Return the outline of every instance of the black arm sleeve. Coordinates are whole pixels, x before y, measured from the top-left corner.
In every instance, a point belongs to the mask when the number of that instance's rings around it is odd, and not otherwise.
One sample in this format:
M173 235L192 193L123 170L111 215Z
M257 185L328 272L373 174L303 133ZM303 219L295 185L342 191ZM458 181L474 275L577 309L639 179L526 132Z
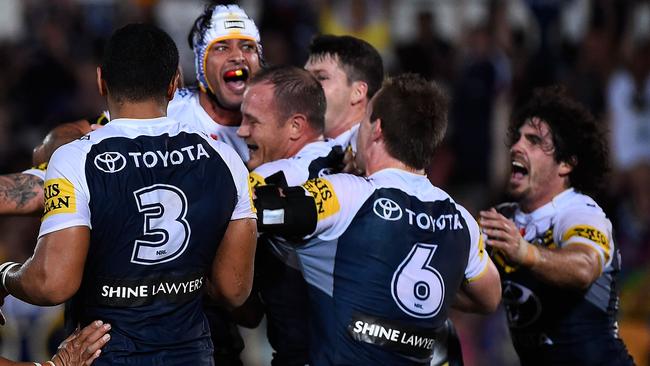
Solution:
M260 186L255 188L255 193L256 197L254 201L258 218L257 223L259 232L263 232L284 237L288 239L300 239L307 235L311 234L315 231L317 222L317 211L314 199L306 190L299 186L295 187L285 187L281 188L275 184Z

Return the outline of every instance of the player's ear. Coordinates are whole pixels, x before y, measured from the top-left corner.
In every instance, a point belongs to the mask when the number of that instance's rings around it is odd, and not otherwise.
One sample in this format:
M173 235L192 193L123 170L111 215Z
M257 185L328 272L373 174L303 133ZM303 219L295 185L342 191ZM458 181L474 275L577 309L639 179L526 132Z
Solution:
M360 81L354 81L352 84L353 90L352 88L351 103L353 105L357 104L366 99L368 90L368 86L366 82Z
M303 114L297 113L292 115L287 123L290 123L290 138L294 140L299 138L307 133L308 125L307 117Z
M102 96L106 96L107 92L107 89L106 84L102 77L102 74L101 67L98 66L96 69L97 79L97 83L99 94Z
M568 176L572 171L578 163L577 158L578 157L573 156L567 161L561 161L559 165L559 170L558 174L562 177Z

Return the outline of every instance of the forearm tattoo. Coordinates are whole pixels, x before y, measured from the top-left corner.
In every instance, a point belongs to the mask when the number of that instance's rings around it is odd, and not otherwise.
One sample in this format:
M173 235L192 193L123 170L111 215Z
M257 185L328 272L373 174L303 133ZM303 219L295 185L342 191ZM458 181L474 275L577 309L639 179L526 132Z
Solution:
M34 198L38 196L43 187L43 181L39 178L30 174L16 173L5 175L0 176L0 211L5 211L1 209L15 209L19 210L25 208Z

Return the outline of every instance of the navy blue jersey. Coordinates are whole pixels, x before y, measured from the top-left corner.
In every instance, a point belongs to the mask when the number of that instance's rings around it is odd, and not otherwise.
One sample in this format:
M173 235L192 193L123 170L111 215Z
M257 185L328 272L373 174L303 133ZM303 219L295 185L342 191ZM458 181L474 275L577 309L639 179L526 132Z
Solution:
M462 281L475 279L487 268L488 258L483 252L478 225L465 209L458 205L444 192L432 186L425 176L412 174L396 169L386 169L374 174L368 179L341 174L310 180L304 186L315 197L319 219L317 229L305 245L297 249L299 264L309 286L312 315L311 362L315 365L427 365L431 360L438 333L447 319L449 308Z
M69 314L73 321L85 325L97 318L112 324L111 339L96 362L102 364L126 362L136 364L212 364L212 349L208 325L201 306L204 285L218 246L229 222L235 219L254 217L247 185L246 170L236 153L229 147L169 118L150 120L113 120L109 125L57 150L50 163L45 182L45 214L40 235L68 227L83 225L91 228L90 245L81 286L72 301Z
M570 189L557 196L549 203L528 214L523 213L516 204L504 204L498 208L501 213L513 220L528 242L549 249L562 248L577 244L598 252L601 268L601 276L586 290L560 288L540 280L529 271L508 263L498 250L493 250L492 254L502 277L503 298L513 343L523 365L631 365L632 361L617 333L616 317L618 309L616 276L620 269L620 257L612 237L611 224L600 207L589 197Z

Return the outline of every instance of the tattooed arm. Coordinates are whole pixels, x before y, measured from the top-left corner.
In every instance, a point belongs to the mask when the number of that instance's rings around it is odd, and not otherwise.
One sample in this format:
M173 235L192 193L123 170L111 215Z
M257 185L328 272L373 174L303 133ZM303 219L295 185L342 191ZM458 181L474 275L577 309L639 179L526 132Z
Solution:
M34 215L41 214L43 210L43 182L40 178L30 174L18 173L11 173L13 174L0 175L0 215Z

